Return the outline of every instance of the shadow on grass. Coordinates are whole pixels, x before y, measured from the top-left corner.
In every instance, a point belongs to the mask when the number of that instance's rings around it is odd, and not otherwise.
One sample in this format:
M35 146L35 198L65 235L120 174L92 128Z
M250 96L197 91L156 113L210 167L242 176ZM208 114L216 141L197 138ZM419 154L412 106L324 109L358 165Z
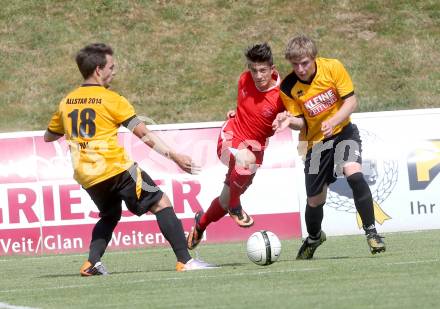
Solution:
M138 274L147 273L168 272L175 272L177 271L173 268L169 268L165 269L161 269L139 270L116 271L114 271L110 272L110 276L114 275L127 274ZM36 278L40 279L51 278L58 278L79 277L79 273L70 273L68 274L49 274L36 277ZM236 262L234 263L230 263L216 264L218 265L220 269L224 267L242 267L246 265L248 265L248 263L242 263Z
M248 264L249 263L240 263L234 262L236 263L232 263L214 264L219 267L215 268L213 269L220 269L224 267L241 267ZM177 272L173 269L162 269L160 270L153 270L156 272L168 272L170 271ZM196 272L199 270L191 270L193 271L188 271L191 272ZM204 269L207 270L213 270L211 269Z
M325 257L319 258L319 257L316 259L321 260L332 260L347 259L351 259L362 258L360 257L344 256L334 256L330 257Z
M218 264L218 266L223 267L239 267L250 264L248 263L226 263L222 264Z
M122 271L114 271L108 274L111 275L127 274L140 273L148 273L162 271L170 271L170 269L166 270L142 270ZM51 274L35 277L40 279L49 278L55 278L74 277L80 277L80 274L78 273L72 273L68 274ZM101 277L99 276L90 276L93 277Z
M377 254L373 255L369 255L365 254L367 255L357 256L340 256L322 257L315 257L309 261L317 260L315 261L335 260L346 260L344 259L357 260L365 259L376 258L381 256L383 255ZM308 260L304 260L302 261L306 261Z
M314 257L311 259L305 259L303 260L294 258L286 259L279 261L276 263L293 262L303 262L307 263L307 262L333 260L337 260L356 259L363 259L373 257L375 256L371 256L365 255L367 256L340 256L320 257Z
M80 276L79 273L72 273L68 274L52 274L44 275L36 277L36 278L40 279L51 278L57 278L74 277L78 277Z

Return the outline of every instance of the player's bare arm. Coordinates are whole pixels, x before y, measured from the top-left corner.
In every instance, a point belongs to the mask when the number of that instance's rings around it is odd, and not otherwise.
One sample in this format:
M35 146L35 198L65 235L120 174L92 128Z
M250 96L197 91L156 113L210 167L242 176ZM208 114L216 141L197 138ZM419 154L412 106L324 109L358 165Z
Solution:
M47 142L52 142L57 140L63 136L63 135L56 134L51 132L48 130L46 130L44 134L44 141Z
M194 163L190 157L186 155L182 154L176 152L172 149L157 135L153 132L148 129L143 122L139 122L133 129L133 133L139 138L148 146L160 154L170 159L176 163L181 169L188 173L193 174L197 174L200 170L200 166Z
M333 135L333 133L334 127L349 117L355 111L357 107L357 102L356 97L357 96L353 95L343 101L343 103L339 111L332 117L327 120L322 122L321 126L321 130L325 138L327 138Z
M305 121L303 117L301 116L297 116L289 115L288 120L289 118L289 128L291 128L293 130L301 130L305 125Z
M292 129L293 130L300 130L304 127L305 123L305 121L303 117L297 117L292 115L287 111L285 111L278 114L273 122L272 127L274 131L278 132L283 130L288 127Z

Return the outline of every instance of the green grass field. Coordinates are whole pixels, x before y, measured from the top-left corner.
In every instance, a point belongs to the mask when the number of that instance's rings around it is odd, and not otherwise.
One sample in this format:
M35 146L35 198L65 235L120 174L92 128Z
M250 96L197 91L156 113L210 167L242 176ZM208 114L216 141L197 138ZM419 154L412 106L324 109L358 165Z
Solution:
M246 1L218 0L182 1L154 0L34 0L6 1L0 0L0 132L45 129L51 115L62 98L82 81L74 62L75 53L86 44L101 41L111 44L116 52L117 74L112 87L133 103L138 113L149 117L157 123L172 123L214 121L224 120L226 111L235 107L237 78L245 68L243 52L248 45L263 41L269 42L273 49L275 63L283 77L292 70L283 56L287 40L296 33L304 32L316 40L321 56L340 59L351 74L359 101L359 112L438 107L440 92L440 48L440 2L436 0L415 1L411 0L315 0L311 1L291 0L258 0Z
M179 1L157 0L36 0L0 1L0 132L43 130L61 98L82 81L73 60L75 53L86 44L101 41L111 44L116 51L117 73L113 88L133 103L139 115L148 116L157 123L201 122L223 120L227 110L235 107L236 82L240 73L245 68L243 49L251 43L266 41L272 45L276 65L283 77L292 70L282 56L285 44L292 35L303 31L316 40L321 56L340 58L353 78L359 102L359 112L440 107L440 2L436 0L354 0L302 1L298 0L244 1L223 0ZM108 252L102 260L112 274L106 277L81 278L77 272L87 255L58 255L35 257L12 256L0 258L0 309L55 308L283 308L343 309L374 308L420 309L440 307L440 262L439 231L385 234L388 252L377 256L371 256L363 236L332 237L319 249L313 261L295 261L295 255L301 243L299 239L284 241L280 261L268 267L255 266L246 258L245 243L202 245L198 252L202 259L220 265L220 269L176 274L174 256L169 248Z
M174 272L174 257L168 248L163 248L107 253L103 260L112 275L104 277L81 278L77 272L86 255L68 255L33 257L1 257L0 262L1 273L0 288L0 308L4 305L37 308L334 308L342 309L365 308L437 308L440 301L439 287L440 261L438 242L440 231L386 234L387 252L376 256L370 254L363 236L330 237L316 252L314 261L296 261L295 256L301 242L297 239L282 242L283 247L280 260L272 265L263 267L252 264L246 256L244 243L203 245L197 250L202 259L221 265L220 269L180 273Z

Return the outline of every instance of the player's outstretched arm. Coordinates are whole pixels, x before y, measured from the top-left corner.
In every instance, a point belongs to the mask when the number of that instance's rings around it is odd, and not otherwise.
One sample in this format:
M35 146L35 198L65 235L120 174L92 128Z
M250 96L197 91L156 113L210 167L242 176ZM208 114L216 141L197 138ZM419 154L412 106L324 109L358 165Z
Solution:
M301 116L294 116L289 114L289 128L291 128L293 130L300 130L304 128L305 124L305 119Z
M44 134L44 141L47 142L52 142L57 140L63 136L64 135L55 134L51 132L48 130L46 130Z
M183 170L188 173L192 174L196 174L200 171L200 167L192 161L191 157L176 152L171 148L157 135L153 132L148 129L143 122L139 122L133 129L133 133L139 138L148 146L160 154L168 158L173 161Z
M283 130L288 127L292 129L293 130L300 130L304 127L305 123L305 122L304 118L300 117L296 117L292 115L287 111L285 111L278 114L272 124L272 128L275 132L279 132Z

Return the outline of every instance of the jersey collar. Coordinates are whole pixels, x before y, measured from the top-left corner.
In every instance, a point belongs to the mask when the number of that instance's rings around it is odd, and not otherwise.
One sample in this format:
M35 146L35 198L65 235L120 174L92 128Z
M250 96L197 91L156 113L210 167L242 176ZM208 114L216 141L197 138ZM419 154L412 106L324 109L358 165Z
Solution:
M103 87L99 84L85 83L80 86L82 87L87 87L94 86Z

